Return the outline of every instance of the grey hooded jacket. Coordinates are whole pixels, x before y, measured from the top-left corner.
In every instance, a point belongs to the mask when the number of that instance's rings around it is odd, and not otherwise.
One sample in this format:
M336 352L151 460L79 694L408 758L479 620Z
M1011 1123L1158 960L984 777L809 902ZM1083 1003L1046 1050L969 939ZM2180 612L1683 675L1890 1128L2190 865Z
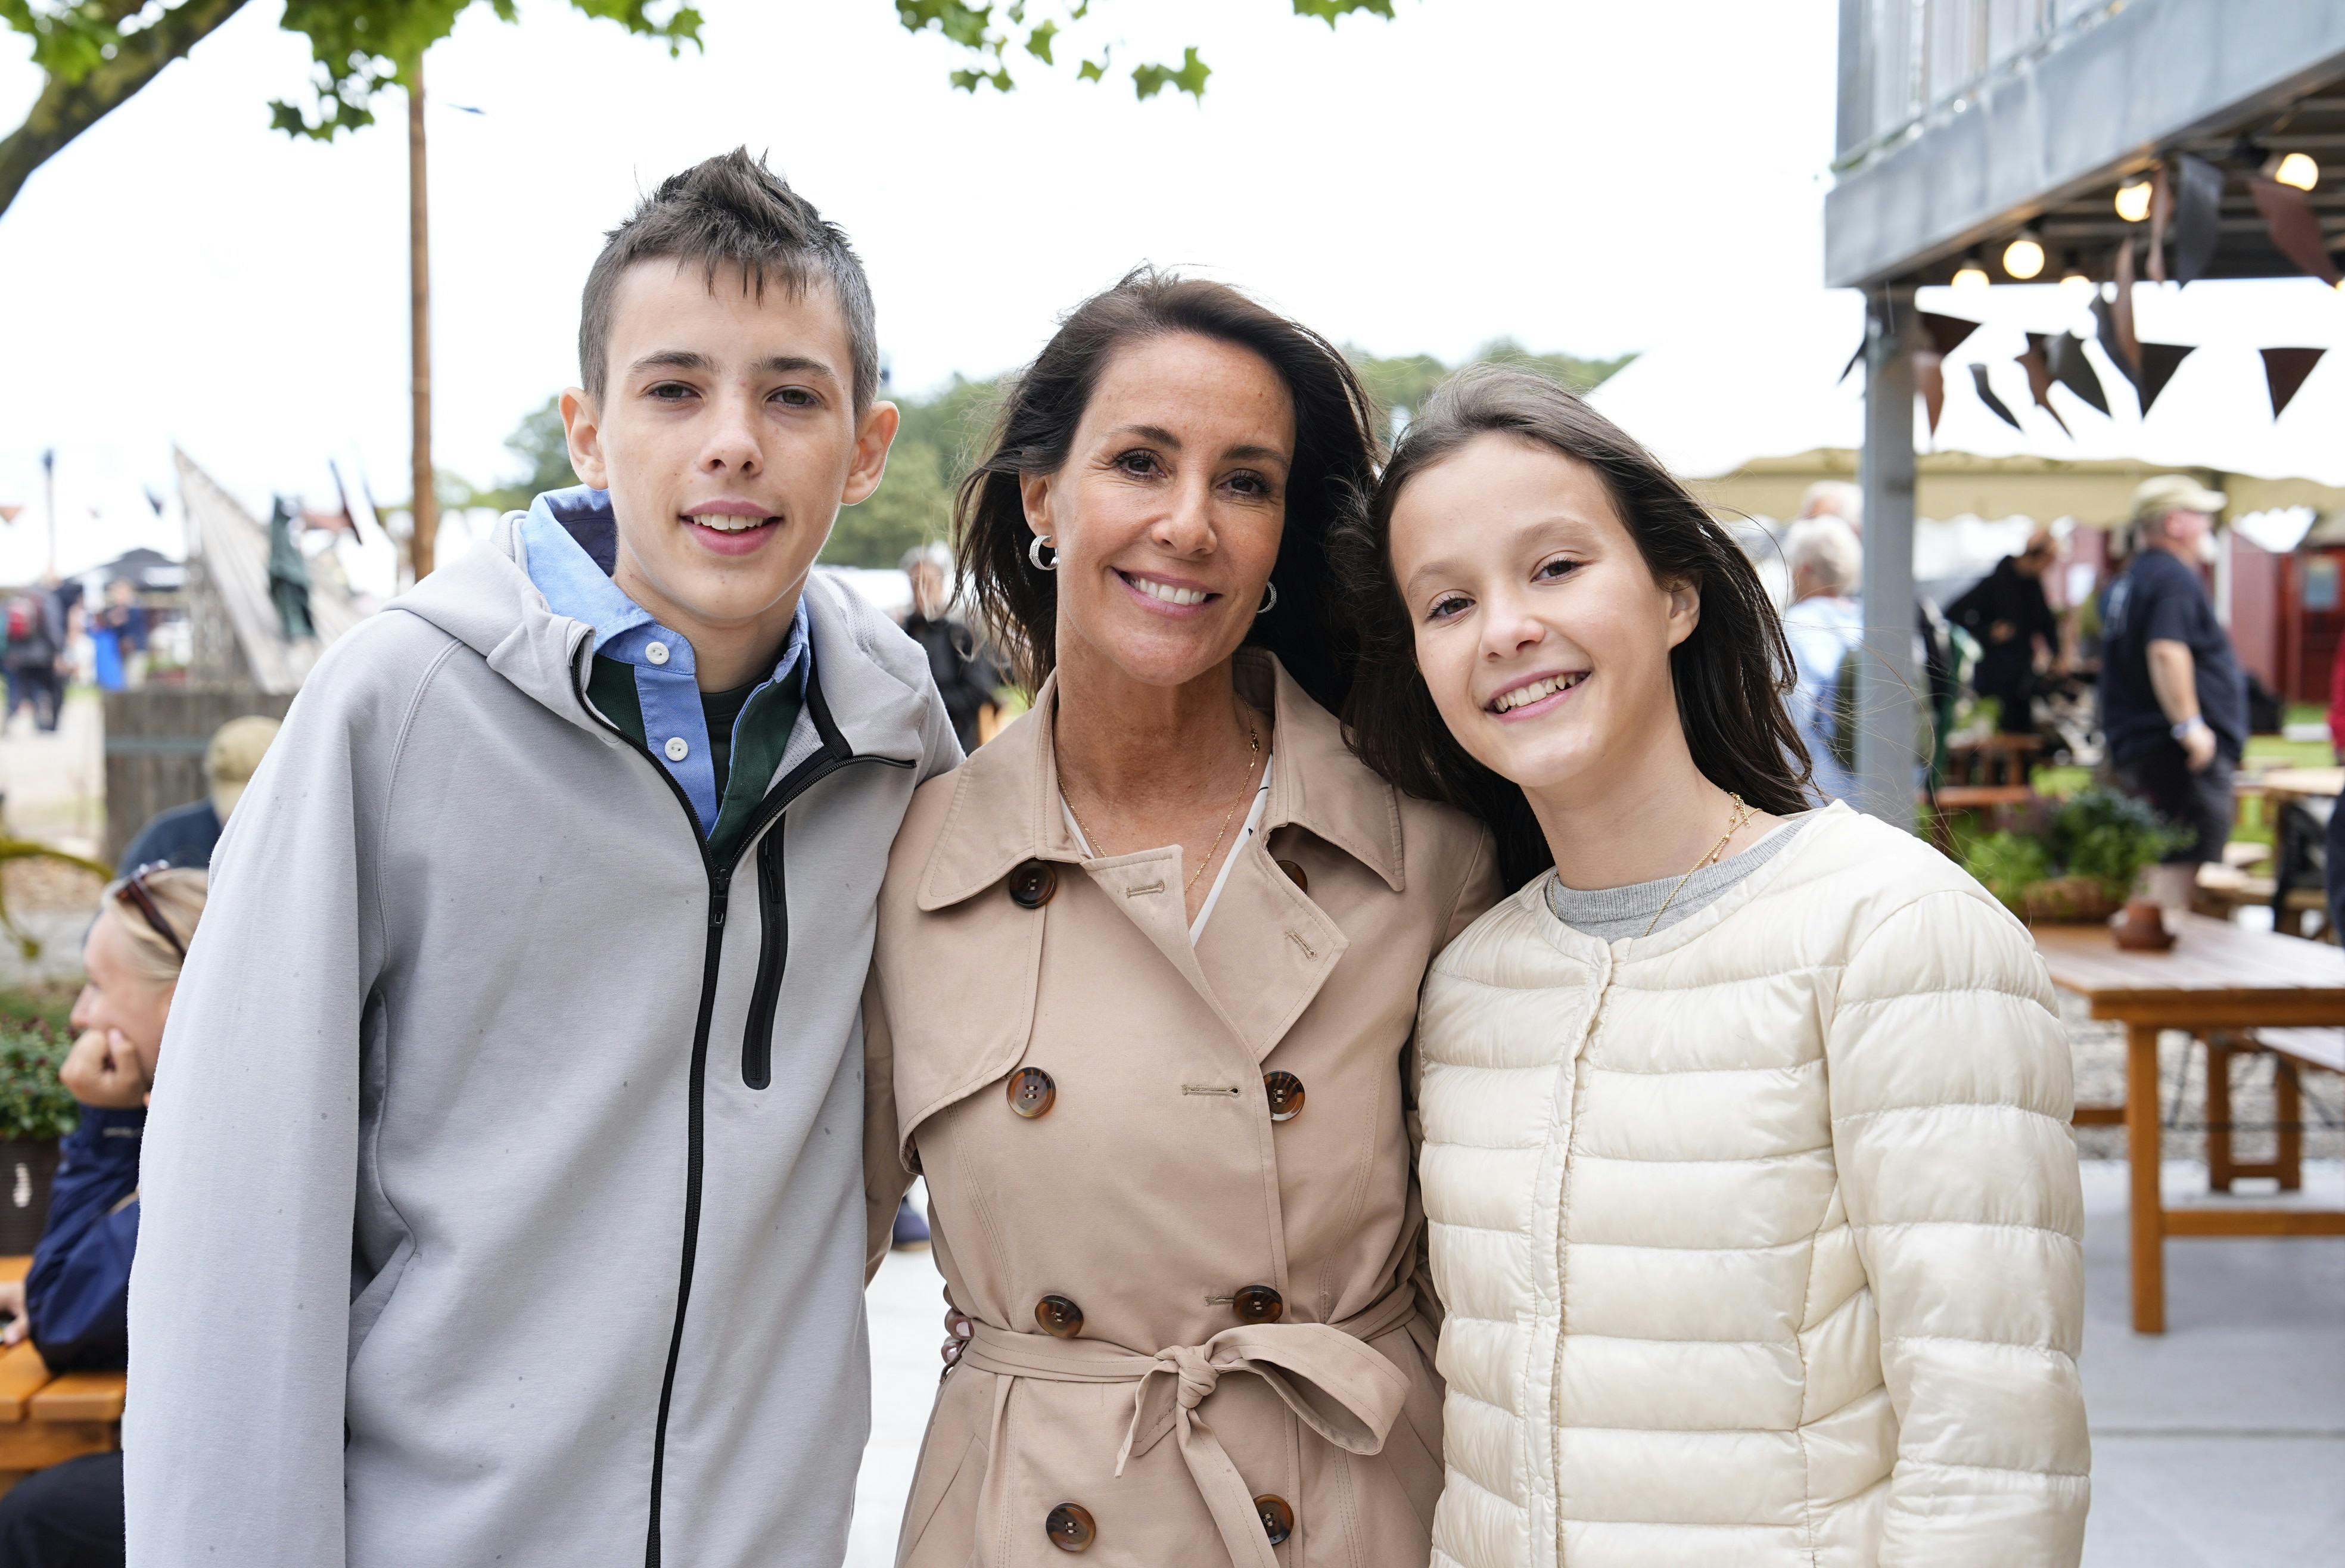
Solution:
M919 649L848 592L818 576L808 584L813 671L785 759L734 865L711 865L684 797L657 765L586 705L589 628L553 613L530 581L513 518L493 537L337 643L311 676L219 845L209 905L172 1008L142 1166L144 1219L131 1287L131 1391L124 1429L129 1563L138 1568L558 1564L563 1568L837 1564L868 1419L859 1007L887 853L914 789L960 754Z

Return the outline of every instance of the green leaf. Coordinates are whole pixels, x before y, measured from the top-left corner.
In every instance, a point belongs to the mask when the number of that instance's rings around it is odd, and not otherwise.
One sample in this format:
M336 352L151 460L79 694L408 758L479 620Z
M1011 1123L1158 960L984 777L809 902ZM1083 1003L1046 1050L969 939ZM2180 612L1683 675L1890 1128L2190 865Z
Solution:
M1293 0L1294 12L1299 16L1322 18L1332 27L1342 15L1355 13L1367 13L1391 21L1395 16L1392 0Z
M1032 29L1025 44L1026 51L1047 65L1054 65L1051 54L1052 41L1060 30L1056 24L1046 20Z
M1133 75L1137 96L1143 100L1152 97L1168 86L1189 94L1200 100L1212 69L1203 62L1196 47L1186 48L1183 66L1177 68L1158 65L1143 65L1134 68Z
M1107 63L1104 53L1101 60L1095 61L1086 60L1080 65L1077 74L1079 80L1096 82L1103 79Z

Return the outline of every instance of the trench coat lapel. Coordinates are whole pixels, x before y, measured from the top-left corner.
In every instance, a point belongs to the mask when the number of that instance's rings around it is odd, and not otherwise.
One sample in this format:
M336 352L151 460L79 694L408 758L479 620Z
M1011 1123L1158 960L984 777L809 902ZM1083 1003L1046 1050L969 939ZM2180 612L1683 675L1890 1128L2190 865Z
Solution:
M1084 871L1207 1004L1257 1063L1266 1057L1315 996L1349 945L1344 932L1280 868L1268 845L1276 828L1302 827L1362 862L1396 893L1404 890L1399 807L1396 792L1350 754L1335 720L1309 698L1268 654L1249 651L1240 655L1239 679L1248 696L1273 712L1274 765L1263 831L1238 850L1213 920L1248 935L1245 955L1217 988L1209 979L1189 938L1180 855L1172 848L1087 859L1066 826L1060 805L1051 723L1056 680L1046 681L1030 711L960 769L956 794L918 889L919 907L933 912L975 895L1030 858Z

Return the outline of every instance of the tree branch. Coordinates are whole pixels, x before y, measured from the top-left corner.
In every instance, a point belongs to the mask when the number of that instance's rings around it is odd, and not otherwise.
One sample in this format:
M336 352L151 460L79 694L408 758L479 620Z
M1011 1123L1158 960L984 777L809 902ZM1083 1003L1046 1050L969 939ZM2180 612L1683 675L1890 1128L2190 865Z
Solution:
M178 59L245 5L248 0L185 0L154 24L120 39L114 54L72 82L53 75L22 124L0 142L0 217L5 215L31 173L99 119L135 95L173 61ZM135 0L107 5L127 16L142 8Z

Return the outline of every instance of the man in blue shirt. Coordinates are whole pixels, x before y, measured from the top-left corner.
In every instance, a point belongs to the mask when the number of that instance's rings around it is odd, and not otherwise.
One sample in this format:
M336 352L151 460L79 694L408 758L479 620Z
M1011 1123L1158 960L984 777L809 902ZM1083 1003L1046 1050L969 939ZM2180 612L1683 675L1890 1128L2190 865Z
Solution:
M2167 857L2157 896L2170 906L2186 906L2198 865L2220 860L2234 819L2233 774L2249 734L2246 685L2227 633L2217 618L2198 567L2200 552L2228 498L2182 475L2164 475L2145 481L2135 493L2135 552L2127 571L2108 591L2104 615L2106 640L2099 694L2102 723L2115 775L2121 786L2147 802L2159 815L2190 838Z

